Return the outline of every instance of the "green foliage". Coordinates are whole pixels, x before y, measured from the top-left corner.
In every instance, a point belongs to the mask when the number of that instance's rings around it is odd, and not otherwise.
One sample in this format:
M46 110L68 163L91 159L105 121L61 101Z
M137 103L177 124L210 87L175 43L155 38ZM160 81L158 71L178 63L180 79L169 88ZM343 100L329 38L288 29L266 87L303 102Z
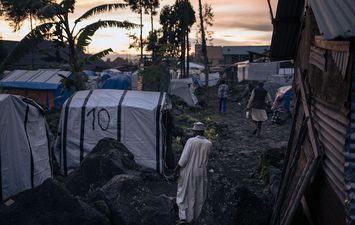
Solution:
M207 128L205 131L205 135L209 140L213 141L217 140L219 136L215 129L213 128Z
M100 13L109 12L113 10L121 9L126 7L127 5L125 4L120 3L116 4L106 4L97 6L89 10L80 17L79 18L75 20L75 24L82 21L83 20L98 14Z
M32 30L20 43L9 56L7 60L13 60L28 52L28 50L41 40L47 38L54 42L57 48L64 48L64 53L68 48L69 52L67 61L71 67L72 72L80 74L85 64L90 61L95 60L106 55L112 51L111 49L107 49L94 55L86 57L83 57L84 48L90 44L93 36L98 29L112 27L130 29L136 27L137 25L127 21L101 20L88 25L76 32L76 25L84 20L101 13L110 11L126 7L126 4L106 4L95 7L89 10L77 19L73 27L70 27L69 14L74 12L75 4L75 0L64 0L59 3L49 3L36 11L39 18L49 21L49 23L45 23ZM82 79L78 79L76 85L83 89ZM0 68L0 70L4 68L4 62Z
M135 24L133 24L127 21L119 22L121 21L110 20L106 20L104 21L100 20L98 21L88 25L80 30L74 38L77 41L76 48L77 51L81 51L91 43L91 39L92 37L98 29L112 27L130 29L135 27Z
M163 75L164 77L164 72L160 66L158 65L154 65L146 67L145 67L142 73L143 77L143 90L146 91L160 91L161 87L161 82Z
M164 6L160 14L160 22L162 26L162 37L158 40L162 44L174 45L180 56L180 60L181 70L182 74L187 74L187 71L185 71L185 59L189 60L189 33L192 26L196 21L195 12L190 2L189 1L177 0L173 6Z
M208 31L208 27L212 27L213 26L214 14L213 9L211 5L207 3L204 3L202 7L204 8L202 10L204 26L206 33L206 41L207 41L211 44L212 44L214 32L209 30ZM197 25L196 40L197 45L202 43L201 36L201 26L199 22Z

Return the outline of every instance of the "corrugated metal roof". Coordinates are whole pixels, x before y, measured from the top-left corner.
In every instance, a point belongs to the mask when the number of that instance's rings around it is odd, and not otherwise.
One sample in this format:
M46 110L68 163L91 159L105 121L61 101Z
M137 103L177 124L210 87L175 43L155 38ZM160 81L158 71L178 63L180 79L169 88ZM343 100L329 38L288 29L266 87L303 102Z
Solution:
M309 0L309 3L314 13L320 31L324 39L333 40L331 39L343 38L347 39L348 38L355 37L355 0Z
M68 71L62 71L58 69L41 69L39 70L15 70L9 73L5 78L0 81L0 87L7 88L5 87L20 88L45 89L55 89L61 84L60 81L63 78L58 75L61 75L65 77L69 77L72 73Z
M62 78L58 74L68 77L70 76L71 72L67 71L62 71L58 69L41 69L39 70L15 70L9 73L5 78L0 81L3 82L12 82L16 81L29 82L50 83L55 83L55 84L59 83Z
M304 10L304 0L279 0L275 19L273 21L273 26L274 26L272 38L271 51L270 55L272 60L283 60L294 59L296 54L298 44L298 40L301 27L301 23Z
M248 55L249 53L249 51L254 52L260 53L264 53L264 52L269 50L270 48L270 46L224 46L223 49L223 55L244 55L242 54Z

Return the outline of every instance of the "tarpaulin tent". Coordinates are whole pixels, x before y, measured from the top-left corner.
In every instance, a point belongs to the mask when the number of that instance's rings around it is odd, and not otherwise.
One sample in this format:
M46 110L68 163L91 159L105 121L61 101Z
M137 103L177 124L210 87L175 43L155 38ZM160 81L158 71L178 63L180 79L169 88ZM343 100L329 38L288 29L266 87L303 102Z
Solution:
M276 105L279 105L278 109L279 108L283 111L287 112L291 112L290 106L291 108L291 102L293 95L293 93L292 86L284 86L282 87L281 87L277 90L275 100L273 106L273 108L277 108Z
M0 136L0 200L3 200L24 190L32 188L39 185L46 179L51 177L51 170L49 146L45 119L37 105L31 100L18 96L4 94L0 94L0 125L1 129Z
M187 78L185 79L171 79L170 82L170 90L169 94L177 96L181 98L190 106L195 106L198 102L197 98L194 94L195 87L194 87L192 78Z
M165 93L120 90L96 89L98 90L82 91L76 92L73 96L68 99L64 105L61 115L59 127L59 135L57 139L56 155L59 161L63 173L66 175L78 167L83 158L89 153L102 138L108 137L117 139L125 145L133 154L137 163L152 169L162 172L164 164L164 158L166 146L166 132L163 121L163 114L170 106Z
M62 71L58 69L41 69L39 70L15 70L6 75L7 76L0 81L0 88L4 90L4 93L21 95L33 99L37 102L46 107L50 109L60 108L65 101L72 93L71 91L64 89L62 83L60 82L64 77L68 78L71 76L71 72L67 71Z
M130 76L122 74L118 75L113 75L109 78L103 81L103 83L101 89L109 89L126 90L131 90L132 88L132 80Z

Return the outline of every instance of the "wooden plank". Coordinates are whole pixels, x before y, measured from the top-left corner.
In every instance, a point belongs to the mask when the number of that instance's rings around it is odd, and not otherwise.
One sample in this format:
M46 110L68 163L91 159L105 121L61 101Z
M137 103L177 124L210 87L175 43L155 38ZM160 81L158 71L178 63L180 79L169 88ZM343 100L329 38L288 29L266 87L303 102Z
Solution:
M323 39L321 36L315 36L314 45L320 48L321 48L329 50L340 51L350 52L350 42L348 41L331 41Z

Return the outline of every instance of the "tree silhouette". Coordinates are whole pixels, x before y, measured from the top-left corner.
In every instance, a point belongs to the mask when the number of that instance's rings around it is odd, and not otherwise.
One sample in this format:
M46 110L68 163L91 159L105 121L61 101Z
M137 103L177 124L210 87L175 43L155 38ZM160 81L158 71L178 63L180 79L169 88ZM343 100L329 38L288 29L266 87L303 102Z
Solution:
M52 0L0 0L0 4L2 9L2 16L4 16L6 21L10 21L10 26L12 27L14 31L18 31L21 27L24 21L28 19L30 19L31 27L32 25L32 19L38 19L38 11L42 8L48 4L52 2Z
M209 63L207 51L206 39L204 23L203 11L202 0L199 0L199 11L200 23L201 37L202 51L204 59L205 71L205 86L208 87L209 71ZM208 97L206 97L206 104L208 101ZM207 91L206 93L208 93Z
M79 88L83 88L83 78L82 74L83 66L90 61L96 60L112 52L111 48L102 51L87 57L83 57L82 53L91 42L92 38L96 31L102 28L112 27L129 29L138 26L127 21L105 20L99 20L78 30L76 28L79 23L98 14L124 8L128 5L119 3L115 4L106 4L97 6L89 10L73 22L75 23L71 28L69 21L69 14L74 13L75 4L75 0L64 0L58 4L54 3L49 4L39 10L38 14L41 19L47 21L32 30L29 34L24 37L19 44L6 58L0 67L0 71L3 70L7 62L14 60L24 54L30 48L29 43L33 41L37 43L47 37L62 48L68 48L69 56L68 62L74 75L77 84Z
M186 52L189 53L189 34L191 27L196 21L195 13L192 6L190 2L186 0L177 0L173 6L164 6L161 12L160 17L160 22L162 26L162 33L161 42L174 45L180 52L180 68L182 76L184 77L188 76L188 66L186 72L185 68L186 60ZM187 56L187 61L189 61L189 56Z

